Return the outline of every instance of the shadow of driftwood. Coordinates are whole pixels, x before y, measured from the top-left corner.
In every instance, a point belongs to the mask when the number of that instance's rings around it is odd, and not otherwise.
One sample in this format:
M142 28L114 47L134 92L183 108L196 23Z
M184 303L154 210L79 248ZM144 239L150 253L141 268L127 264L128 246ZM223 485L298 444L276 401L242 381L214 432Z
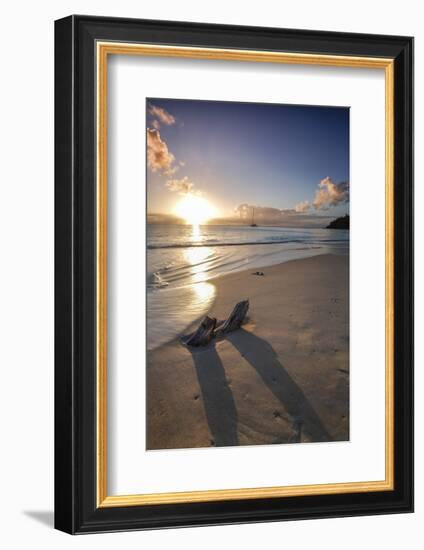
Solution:
M235 446L239 445L237 429L237 412L235 403L232 392L227 381L223 365L214 346L210 346L208 349L200 351L191 351L202 395L206 415L209 427L213 440L211 444L217 446Z
M244 329L240 329L226 337L257 372L268 387L285 408L288 413L293 419L293 428L295 433L290 442L300 441L300 435L301 431L307 434L313 442L331 441L332 439L319 417L300 388L279 361L276 353L269 343Z

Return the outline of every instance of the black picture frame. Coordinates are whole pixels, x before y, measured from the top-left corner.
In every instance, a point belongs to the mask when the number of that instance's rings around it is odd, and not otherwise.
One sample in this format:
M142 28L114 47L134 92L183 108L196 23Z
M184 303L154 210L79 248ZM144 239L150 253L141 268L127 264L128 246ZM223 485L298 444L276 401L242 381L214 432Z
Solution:
M72 15L55 22L55 527L71 534L160 528L396 513L413 511L413 39L409 37L358 34L142 20ZM394 490L373 492L139 506L97 507L96 489L96 159L95 44L98 40L226 48L348 56L389 58L394 60L394 309Z

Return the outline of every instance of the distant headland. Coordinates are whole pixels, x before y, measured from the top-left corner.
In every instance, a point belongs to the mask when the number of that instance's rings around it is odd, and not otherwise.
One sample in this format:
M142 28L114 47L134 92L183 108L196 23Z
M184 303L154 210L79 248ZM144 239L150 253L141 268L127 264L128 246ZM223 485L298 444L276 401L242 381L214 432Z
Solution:
M350 219L349 215L345 215L344 217L340 217L330 222L328 226L325 228L332 229L349 229L350 225Z

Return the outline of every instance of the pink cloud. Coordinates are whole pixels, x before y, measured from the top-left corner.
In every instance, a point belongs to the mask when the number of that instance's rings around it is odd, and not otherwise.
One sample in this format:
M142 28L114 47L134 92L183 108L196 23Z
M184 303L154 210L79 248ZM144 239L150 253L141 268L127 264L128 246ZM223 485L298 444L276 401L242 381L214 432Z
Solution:
M349 201L349 182L334 183L330 177L326 177L319 183L313 203L314 208L318 210L327 210L330 206L334 206L340 203L344 203Z

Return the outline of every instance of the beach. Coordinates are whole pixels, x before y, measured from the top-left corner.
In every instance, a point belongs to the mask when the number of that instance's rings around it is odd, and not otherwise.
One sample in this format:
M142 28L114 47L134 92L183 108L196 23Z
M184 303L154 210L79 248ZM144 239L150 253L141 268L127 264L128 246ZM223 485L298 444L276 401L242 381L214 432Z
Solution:
M222 275L208 282L214 286L214 297L207 314L225 320L237 302L249 298L250 306L246 321L240 329L204 348L192 349L185 347L177 337L147 352L147 450L224 446L278 444L306 442L344 441L349 439L349 255L322 254L259 268L263 276L254 275L255 268ZM198 326L194 323L183 331L185 335Z

